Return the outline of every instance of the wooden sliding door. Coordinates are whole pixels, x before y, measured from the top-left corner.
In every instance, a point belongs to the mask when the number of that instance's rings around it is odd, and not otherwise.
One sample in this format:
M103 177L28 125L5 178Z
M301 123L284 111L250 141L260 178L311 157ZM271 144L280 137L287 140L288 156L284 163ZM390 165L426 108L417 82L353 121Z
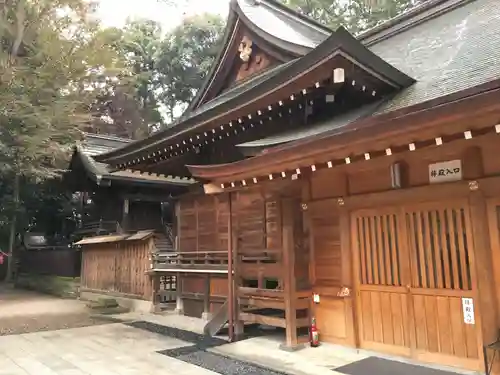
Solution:
M409 299L407 285L409 281L409 260L406 243L403 219L400 209L374 209L359 211L353 214L352 220L353 228L353 243L356 248L355 255L357 270L357 304L359 335L360 346L364 348L402 355L410 355L410 334Z
M466 201L457 201L357 211L352 216L352 232L356 257L358 322L360 347L396 354L410 356L419 360L476 369L479 364L478 338L479 332L473 315L464 314L464 307L470 303L472 312L474 304L474 275L472 266L474 253L469 209Z

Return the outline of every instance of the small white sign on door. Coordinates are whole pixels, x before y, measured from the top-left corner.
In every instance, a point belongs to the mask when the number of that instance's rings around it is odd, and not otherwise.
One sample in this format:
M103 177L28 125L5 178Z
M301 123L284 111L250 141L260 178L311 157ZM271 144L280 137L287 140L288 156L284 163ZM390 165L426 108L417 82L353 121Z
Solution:
M429 179L430 183L438 183L454 181L462 180L462 170L461 159L443 162L435 163L429 165Z
M465 324L475 324L474 312L474 308L473 299L471 298L462 298L463 313L464 319Z

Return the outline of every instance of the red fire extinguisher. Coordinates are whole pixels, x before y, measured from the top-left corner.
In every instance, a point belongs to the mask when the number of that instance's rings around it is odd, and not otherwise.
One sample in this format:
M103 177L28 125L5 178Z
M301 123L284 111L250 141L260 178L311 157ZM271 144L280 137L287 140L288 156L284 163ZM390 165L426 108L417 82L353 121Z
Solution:
M311 321L310 332L310 346L313 347L317 347L320 345L319 338L319 333L317 329L315 316L313 317Z

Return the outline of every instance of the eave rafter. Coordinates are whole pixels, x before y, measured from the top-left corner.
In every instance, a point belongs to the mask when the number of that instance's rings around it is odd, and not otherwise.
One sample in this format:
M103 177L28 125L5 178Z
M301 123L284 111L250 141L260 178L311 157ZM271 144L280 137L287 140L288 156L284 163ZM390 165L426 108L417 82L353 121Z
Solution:
M165 163L178 157L190 153L200 153L201 149L212 144L236 135L240 132L245 132L253 128L265 126L277 117L296 115L298 111L302 110L305 103L317 99L318 91L327 88L332 94L342 85L348 84L357 90L376 99L381 97L388 92L389 85L377 85L368 83L357 75L348 78L343 67L331 69L330 74L324 76L325 80L317 81L285 97L255 111L234 119L217 127L192 135L182 140L176 139L175 143L171 143L146 155L140 156L128 162L117 164L117 169L128 168L139 169L150 164Z
M268 121L265 114L277 107L290 106L296 98L306 97L327 82L335 84L350 82L361 90L371 93L375 97L379 97L388 92L398 90L412 84L414 80L394 68L369 51L344 29L340 28L320 46L304 57L294 61L254 86L244 89L237 95L187 120L193 122L197 116L207 119L187 128L187 124L179 124L168 130L173 135L162 138L160 133L147 140L102 157L101 160L108 162L120 169L135 168L140 165L154 164L190 152L196 152L204 146L235 134L227 130L236 126L241 131L246 131L260 123ZM358 78L365 76L367 84L359 84Z
M454 141L461 140L466 141L479 137L500 133L500 103L497 98L500 91L500 79L443 97L384 115L363 119L354 123L350 130L297 142L281 147L277 147L264 154L232 164L207 166L188 166L192 176L200 181L209 182L212 190L240 189L259 183L285 179L292 180L298 179L305 174L341 166L348 169L351 165L432 147L440 147Z
M333 159L326 162L320 162L312 164L278 172L272 172L268 174L245 178L237 181L215 182L209 182L205 179L198 176L198 172L205 167L188 166L193 176L206 181L205 191L212 194L230 190L238 190L243 188L247 188L271 181L297 180L301 179L303 175L308 175L315 172L326 169L331 169L343 165L348 165L367 161L380 158L386 156L392 156L408 152L441 146L462 139L468 140L493 133L500 134L500 124L491 127L467 131L415 142L411 142L404 146L388 147L383 150L378 150L351 155L341 159Z

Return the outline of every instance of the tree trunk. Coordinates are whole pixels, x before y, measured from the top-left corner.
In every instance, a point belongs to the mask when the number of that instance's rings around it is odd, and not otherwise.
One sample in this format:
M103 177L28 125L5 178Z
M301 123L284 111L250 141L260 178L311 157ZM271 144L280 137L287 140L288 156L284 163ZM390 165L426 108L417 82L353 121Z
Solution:
M12 280L15 262L14 261L16 231L17 213L19 204L19 200L20 180L19 175L16 173L14 177L13 196L14 204L14 208L10 225L9 242L8 254L7 261L7 268L6 281L8 282Z

